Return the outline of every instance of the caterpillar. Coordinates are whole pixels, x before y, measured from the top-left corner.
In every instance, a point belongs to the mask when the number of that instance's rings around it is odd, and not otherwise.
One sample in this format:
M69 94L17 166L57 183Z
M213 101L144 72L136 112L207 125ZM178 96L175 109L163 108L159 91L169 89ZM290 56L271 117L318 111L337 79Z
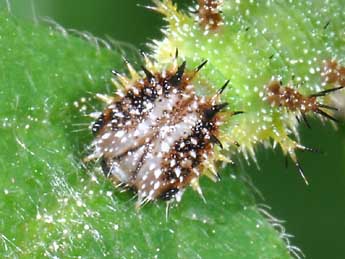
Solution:
M122 88L115 97L100 97L109 104L93 124L92 128L95 138L92 144L94 152L85 159L87 161L99 159L105 175L110 178L117 185L125 186L137 192L138 196L137 207L157 199L169 200L173 199L180 200L185 188L191 185L202 197L202 192L198 182L200 176L205 174L215 181L219 179L218 173L214 170L208 173L204 171L215 159L214 145L223 146L218 138L219 132L218 130L223 121L220 112L225 110L229 103L220 103L220 96L228 82L212 97L197 96L193 84L193 80L206 61L193 70L187 70L186 61L177 66L176 62L172 67L161 71L155 70L150 61L149 69L142 66L143 77L137 74L127 61L128 68L132 75L132 81L116 71L112 71L121 84Z

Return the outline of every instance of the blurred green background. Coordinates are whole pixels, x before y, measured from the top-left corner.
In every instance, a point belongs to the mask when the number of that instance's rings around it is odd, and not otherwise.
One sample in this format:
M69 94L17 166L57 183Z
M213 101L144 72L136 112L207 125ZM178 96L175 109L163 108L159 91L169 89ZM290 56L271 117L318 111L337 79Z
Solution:
M336 259L345 258L345 134L345 128L341 124L337 132L328 122L324 125L316 120L311 120L312 127L311 131L301 124L302 143L307 146L319 148L323 151L319 154L300 153L299 157L311 186L306 186L292 164L285 168L285 162L280 150L266 150L258 148L258 159L260 170L254 165L248 165L240 161L232 168L236 170L244 170L251 176L254 186L259 190L258 201L271 207L271 213L279 219L285 220L286 232L296 237L291 239L292 244L302 249L307 258L329 258ZM147 50L146 43L153 39L161 38L160 28L164 23L159 15L142 7L152 3L148 0L104 0L100 1L92 0L10 0L12 11L30 22L35 21L40 21L42 17L49 17L66 28L71 28L83 31L87 31L102 38L109 36L117 41L130 43L139 49ZM193 1L181 0L179 4L186 6Z

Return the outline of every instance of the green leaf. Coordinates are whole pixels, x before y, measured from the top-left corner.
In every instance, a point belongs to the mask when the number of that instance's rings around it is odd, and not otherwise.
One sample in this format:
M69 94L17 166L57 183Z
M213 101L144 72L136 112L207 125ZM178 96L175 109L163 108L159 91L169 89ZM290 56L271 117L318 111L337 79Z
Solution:
M164 201L150 204L137 212L134 207L135 198L131 192L121 193L98 172L97 166L86 166L80 161L88 153L86 148L92 137L87 124L91 121L83 114L96 110L99 105L94 99L94 93L112 93L110 68L122 66L120 56L116 53L66 33L39 25L26 24L2 12L0 18L0 126L0 253L2 257L21 258L57 257L66 258L99 258L105 256L111 258L151 258L156 256L162 258L290 258L289 252L279 233L275 230L257 206L251 190L240 175L235 175L230 167L222 171L222 182L215 184L203 178L202 185L207 202L203 202L194 191L188 190L179 204L171 209L167 219Z

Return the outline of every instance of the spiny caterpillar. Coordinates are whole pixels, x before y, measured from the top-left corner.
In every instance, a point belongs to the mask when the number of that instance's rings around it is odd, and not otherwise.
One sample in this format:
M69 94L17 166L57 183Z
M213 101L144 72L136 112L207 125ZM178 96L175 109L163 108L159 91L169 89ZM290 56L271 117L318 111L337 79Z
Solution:
M177 67L177 56L172 66L160 71L155 69L155 65L147 60L146 64L148 68L143 66L144 78L136 73L130 64L126 62L132 78L128 79L116 71L113 71L120 87L115 97L101 97L109 104L92 126L92 130L95 135L93 143L94 152L85 160L100 159L104 173L108 177L116 184L133 189L138 193L138 206L157 199L169 200L174 198L179 201L185 188L190 185L202 196L198 182L200 175L205 174L214 180L218 180L219 176L215 170L207 171L203 169L209 167L215 156L214 145L222 145L218 139L218 129L223 120L220 114L229 104L220 102L220 95L225 88L228 82L212 97L205 97L196 95L193 82L198 72L206 63L205 61L195 69L191 71L186 68L186 61Z
M214 164L218 160L229 161L226 157L234 153L242 153L246 160L252 159L257 163L255 149L258 144L274 147L278 144L286 157L290 157L307 183L296 154L296 150L313 151L300 143L298 131L300 115L309 127L307 116L318 114L335 122L333 112L339 108L332 104L328 94L342 89L345 85L345 70L341 60L345 49L340 47L343 39L337 31L339 24L344 24L342 17L334 16L329 23L329 15L337 12L338 5L329 3L326 9L320 9L319 2L307 1L297 1L293 3L277 1L233 1L199 0L194 12L188 13L180 12L171 0L152 0L155 4L151 9L163 14L168 25L163 29L164 37L161 41L155 40L150 45L152 52L150 56L155 62L146 59L142 77L128 64L132 79L115 72L122 89L116 98L102 97L109 104L92 128L97 138L93 141L94 151L86 160L100 159L105 173L117 183L126 185L139 193L138 205L160 198L166 199L175 198L179 200L186 186L191 185L201 194L198 180L200 175L205 174L217 181L217 170ZM203 97L216 92L216 86L231 78L232 90L223 92L221 104L219 93L212 97ZM195 66L206 58L210 64L200 72L187 70L186 64ZM236 113L227 113L223 116L216 114L224 108L227 102L233 111L244 111L243 116L230 117ZM297 84L284 86L276 80L267 85L271 78L279 78L283 80L296 76ZM171 54L177 48L182 55L182 64L177 67L177 57L171 62ZM306 10L323 10L316 15L313 11L285 18L284 13L298 14L302 7ZM184 129L170 138L166 126L176 132L179 127ZM218 151L214 144L224 147L225 154ZM300 33L302 27L315 29ZM212 116L205 115L213 112Z

